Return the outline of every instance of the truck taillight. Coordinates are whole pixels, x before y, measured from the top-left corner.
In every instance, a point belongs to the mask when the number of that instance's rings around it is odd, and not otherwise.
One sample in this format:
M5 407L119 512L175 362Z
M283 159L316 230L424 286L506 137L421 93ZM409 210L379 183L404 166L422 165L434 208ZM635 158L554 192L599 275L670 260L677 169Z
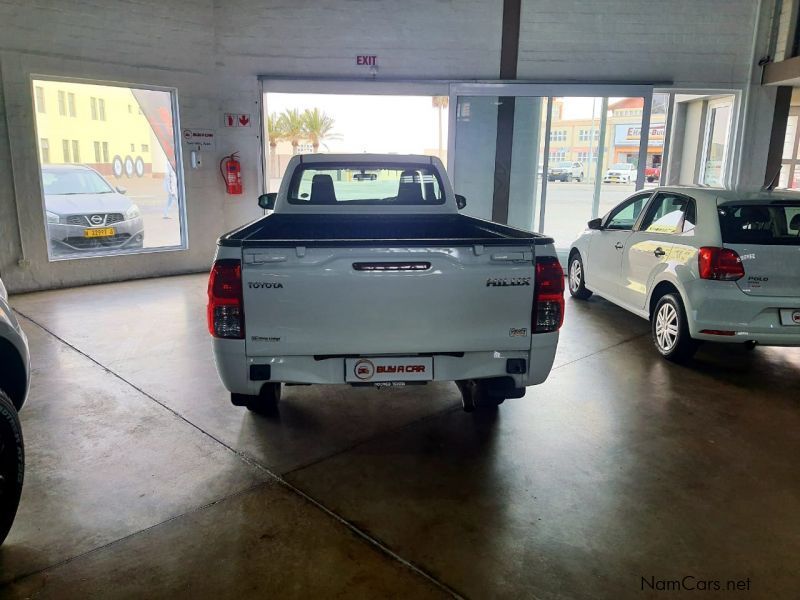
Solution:
M241 264L239 260L233 259L222 259L216 261L211 270L208 288L208 297L207 316L209 333L216 338L244 339L244 321Z
M563 323L564 313L564 272L557 258L549 256L536 258L535 271L534 312L533 319L534 333L540 333L557 331Z
M735 281L744 277L745 273L740 257L735 251L728 248L708 247L700 247L698 254L698 261L699 275L701 279L729 281Z

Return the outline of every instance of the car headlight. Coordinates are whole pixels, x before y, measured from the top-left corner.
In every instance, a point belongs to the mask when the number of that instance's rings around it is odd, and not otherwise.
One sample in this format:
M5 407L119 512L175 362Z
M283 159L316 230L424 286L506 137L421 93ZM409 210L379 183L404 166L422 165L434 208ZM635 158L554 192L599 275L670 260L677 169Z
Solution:
M141 215L140 211L137 205L133 204L125 213L126 220L136 218Z
M60 222L60 218L57 214L47 211L46 212L46 220L48 224L57 224Z

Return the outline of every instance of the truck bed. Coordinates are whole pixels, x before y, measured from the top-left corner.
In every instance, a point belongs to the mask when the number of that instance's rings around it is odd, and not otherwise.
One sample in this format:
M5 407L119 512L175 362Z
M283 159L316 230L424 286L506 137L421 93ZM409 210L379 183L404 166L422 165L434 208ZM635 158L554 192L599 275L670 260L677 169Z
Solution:
M274 246L348 246L361 245L368 246L401 244L407 246L454 245L504 245L519 243L530 245L553 244L553 239L542 235L460 214L402 215L379 215L285 214L272 214L242 227L220 238L220 246L248 247L265 245Z

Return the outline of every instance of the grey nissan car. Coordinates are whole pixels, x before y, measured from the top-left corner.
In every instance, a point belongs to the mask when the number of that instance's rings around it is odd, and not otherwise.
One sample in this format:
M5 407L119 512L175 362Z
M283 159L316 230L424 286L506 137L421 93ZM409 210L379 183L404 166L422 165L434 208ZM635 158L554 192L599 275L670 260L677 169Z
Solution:
M124 195L124 190L112 186L102 175L92 168L81 165L66 164L62 165L43 165L42 170L42 181L44 193L48 235L52 254L60 255L79 252L98 252L118 249L125 250L142 248L144 236L143 220L138 206Z

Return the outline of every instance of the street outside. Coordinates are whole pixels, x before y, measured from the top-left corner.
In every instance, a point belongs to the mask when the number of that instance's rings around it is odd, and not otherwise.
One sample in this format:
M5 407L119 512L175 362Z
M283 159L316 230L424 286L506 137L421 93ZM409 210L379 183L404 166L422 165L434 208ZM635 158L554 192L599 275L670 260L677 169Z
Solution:
M126 196L140 208L144 224L144 248L150 248L176 246L181 244L179 202L175 201L166 215L170 218L164 219L164 209L166 205L166 192L163 186L163 179L147 176L140 178L128 178L124 177L117 179L112 176L108 177L108 181L113 185L126 189Z
M594 193L594 183L560 182L548 182L547 191L547 202L543 232L554 239L556 247L560 249L569 248L571 244L586 227L587 222L592 218L592 201ZM635 192L635 184L602 183L601 186L598 216L603 216L615 206ZM657 187L657 183L647 183L646 188ZM538 205L536 209L537 215L536 223L538 228Z

